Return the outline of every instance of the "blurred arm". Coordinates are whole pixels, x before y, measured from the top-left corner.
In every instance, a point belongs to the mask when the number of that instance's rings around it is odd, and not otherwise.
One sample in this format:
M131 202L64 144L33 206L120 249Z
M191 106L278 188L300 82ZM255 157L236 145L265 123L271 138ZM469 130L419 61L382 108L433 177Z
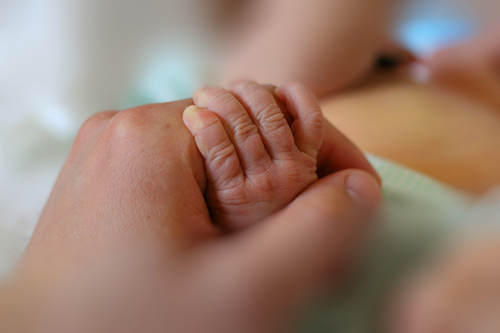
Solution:
M385 35L392 0L351 0L347 1L317 0L275 0L267 3L260 3L259 11L253 15L258 17L246 31L238 36L239 40L235 44L234 52L230 55L224 78L226 82L243 78L248 78L267 83L280 84L291 81L299 81L311 87L316 94L321 95L354 83L370 70L378 53L387 39Z

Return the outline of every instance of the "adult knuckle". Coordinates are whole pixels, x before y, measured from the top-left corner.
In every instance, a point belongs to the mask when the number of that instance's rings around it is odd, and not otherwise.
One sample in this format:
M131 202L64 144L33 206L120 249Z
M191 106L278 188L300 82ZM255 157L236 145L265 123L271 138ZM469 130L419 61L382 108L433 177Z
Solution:
M76 144L84 144L92 139L101 132L103 127L108 123L117 112L115 111L106 111L104 112L100 112L93 115L88 118L82 125L79 130L75 140Z
M132 109L124 110L115 115L106 128L107 137L111 139L118 139L131 138L142 135L149 130L150 125L155 124L155 120L151 114L140 108L134 108Z
M86 120L83 126L88 126L99 125L104 122L108 122L112 117L118 113L117 111L103 111L92 115Z
M107 123L117 112L113 111L103 111L105 112L100 112L95 114L91 116L85 121L81 127L80 131L83 132L91 132L100 127L103 123Z

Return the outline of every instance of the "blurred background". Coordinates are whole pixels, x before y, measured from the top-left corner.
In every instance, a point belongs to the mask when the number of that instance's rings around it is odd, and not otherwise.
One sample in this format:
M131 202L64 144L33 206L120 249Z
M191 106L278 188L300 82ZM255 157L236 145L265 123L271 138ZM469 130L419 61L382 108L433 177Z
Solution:
M232 40L232 24L239 20L238 6L249 6L248 1L193 0L0 0L0 272L5 272L19 255L34 227L52 186L82 122L93 113L103 110L116 110L142 104L168 101L189 97L195 89L205 84L217 81L222 68L222 56ZM500 3L496 0L411 0L400 4L394 19L393 33L404 45L417 54L428 54L440 47L463 40L498 18Z

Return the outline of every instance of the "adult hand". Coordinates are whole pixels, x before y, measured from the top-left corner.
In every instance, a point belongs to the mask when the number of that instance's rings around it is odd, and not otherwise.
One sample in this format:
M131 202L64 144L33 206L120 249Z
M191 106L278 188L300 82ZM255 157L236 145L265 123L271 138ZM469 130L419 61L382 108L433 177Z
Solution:
M165 236L167 244L174 246L215 238L220 232L211 222L203 195L206 184L203 160L196 147L194 140L182 121L182 111L192 103L192 99L169 103L143 106L118 112L110 111L94 115L83 125L78 135L41 216L25 257L25 263L32 260L45 264L51 261L56 261L60 254L91 241L104 240L113 237L145 231ZM346 169L358 169L369 173L379 181L378 175L360 151L328 122L325 126L324 140L318 155L318 172L321 177ZM295 85L288 85L280 89L280 96L285 102ZM281 109L285 109L280 101Z
M323 278L333 279L342 275L344 266L356 249L356 244L363 236L368 215L372 212L379 198L379 186L373 170L359 151L331 126L326 134L320 168L326 171L325 176L306 190L287 208L254 227L234 235L224 235L211 221L203 196L205 181L203 161L190 134L182 123L182 113L191 100L145 106L118 112L105 112L90 118L82 128L55 185L26 254L21 272L45 278L51 291L47 297L53 301L55 314L50 332L76 332L78 327L86 332L134 331L135 325L150 323L152 328L179 327L179 331L202 332L264 332L286 323L281 314L288 312L294 300L316 288ZM103 305L102 314L119 314L121 320L115 320L113 316L98 316L90 311L98 303ZM148 286L168 293L165 297L155 298ZM328 175L328 171L352 167L366 166L366 170L344 170ZM148 312L147 320L127 315ZM63 292L64 288L79 289L81 293ZM112 245L126 243L125 239L132 239L133 246ZM109 249L110 255L103 255L103 249ZM113 289L119 280L121 288ZM194 323L192 316L202 318Z
M54 292L50 304L51 312L44 317L52 320L47 325L49 332L165 332L202 332L206 333L243 332L275 332L286 330L294 321L292 316L304 300L327 280L332 284L345 274L344 266L348 257L353 253L367 226L366 219L375 205L378 195L378 186L374 179L363 172L344 171L324 178L309 188L287 208L253 228L231 237L222 237L209 242L201 242L186 252L164 252L164 239L144 236L128 241L120 241L104 251L100 250L97 262L94 257L66 277L62 286Z

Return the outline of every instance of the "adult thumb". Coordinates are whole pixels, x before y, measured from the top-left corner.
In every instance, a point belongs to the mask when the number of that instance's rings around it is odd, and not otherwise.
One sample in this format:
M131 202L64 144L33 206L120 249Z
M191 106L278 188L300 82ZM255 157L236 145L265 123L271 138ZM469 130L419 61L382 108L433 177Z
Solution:
M377 181L370 173L359 170L344 170L321 179L313 184L294 200L287 208L266 220L240 238L238 243L239 249L233 249L233 254L237 254L239 262L244 263L242 267L255 295L264 297L261 304L276 307L286 304L290 304L293 299L315 289L326 279L334 280L345 274L342 270L345 266L346 261L350 260L357 251L369 228L369 221L380 199L380 186Z

